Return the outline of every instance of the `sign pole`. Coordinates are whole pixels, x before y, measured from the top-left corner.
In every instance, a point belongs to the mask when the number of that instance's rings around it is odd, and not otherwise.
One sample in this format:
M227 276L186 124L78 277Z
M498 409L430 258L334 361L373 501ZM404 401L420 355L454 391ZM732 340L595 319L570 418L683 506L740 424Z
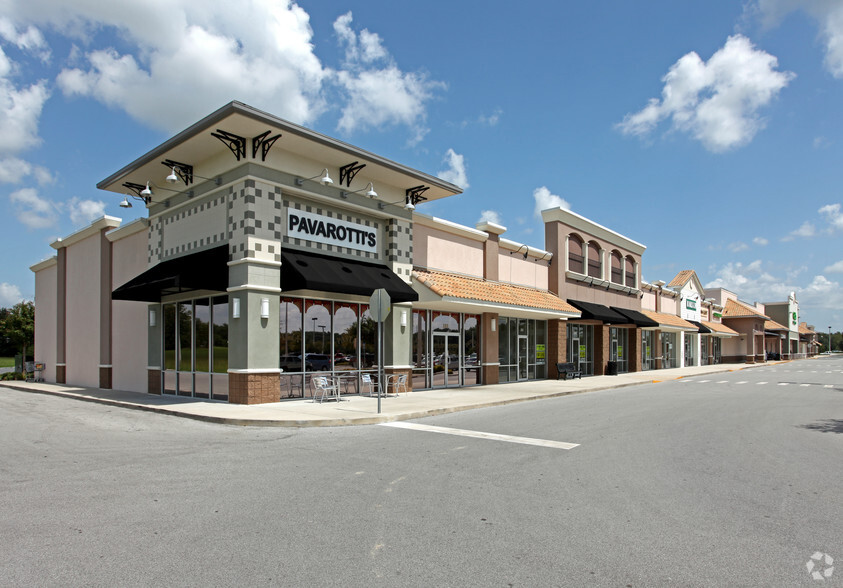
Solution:
M383 323L391 310L391 299L387 291L381 288L374 291L370 299L370 313L376 321L378 325L377 359L378 363L378 414L381 414L381 397L384 393L385 386L383 338L384 339Z

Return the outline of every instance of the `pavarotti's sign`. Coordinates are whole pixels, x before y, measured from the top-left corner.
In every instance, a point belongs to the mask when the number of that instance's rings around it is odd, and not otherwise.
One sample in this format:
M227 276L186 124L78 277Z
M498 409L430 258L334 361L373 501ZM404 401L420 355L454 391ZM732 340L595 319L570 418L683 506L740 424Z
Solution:
M370 252L377 253L377 231L371 227L294 209L288 209L287 233L288 237L308 240L314 242Z

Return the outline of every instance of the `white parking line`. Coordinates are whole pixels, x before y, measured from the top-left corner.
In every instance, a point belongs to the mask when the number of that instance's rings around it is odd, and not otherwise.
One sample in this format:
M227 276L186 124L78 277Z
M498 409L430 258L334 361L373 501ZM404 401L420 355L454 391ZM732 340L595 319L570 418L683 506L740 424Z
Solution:
M569 450L580 445L578 444L515 436L459 429L413 423L402 421L383 423L379 424L383 426L446 434L492 440Z
M824 388L833 388L833 385L824 385Z
M782 382L777 384L780 386L786 386L789 384L786 382Z
M747 381L741 381L737 382L737 384L745 384L749 382Z
M801 386L799 387L806 387L810 386L810 384L804 383L799 385Z
M757 382L756 385L764 385L768 383L769 382L763 381L759 382Z
M722 380L715 383L720 384L724 384L729 382L726 380Z

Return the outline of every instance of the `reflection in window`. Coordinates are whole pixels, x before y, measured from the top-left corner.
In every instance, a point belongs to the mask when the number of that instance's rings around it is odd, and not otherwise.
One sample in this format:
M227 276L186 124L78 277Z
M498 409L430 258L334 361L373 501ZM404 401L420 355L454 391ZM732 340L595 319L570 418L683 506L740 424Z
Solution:
M368 370L373 368L377 363L377 323L372 316L367 305L361 305L360 338L360 365L361 369Z
M358 305L354 303L338 303L334 303L333 336L334 370L339 371L347 371L355 369L357 358Z
M638 286L636 282L635 269L635 263L633 257L627 257L625 260L626 267L625 268L626 273L625 280L626 280L625 285L629 287L637 288Z
M479 315L464 315L463 322L463 385L468 386L475 385L480 383L480 362L481 364L480 350Z
M619 252L613 251L611 255L611 282L617 284L623 284L622 265L623 261Z
M229 340L228 336L229 326L229 305L227 296L218 296L212 299L212 367L213 375L212 390L213 398L219 400L228 400L228 369L229 361L228 354Z
M164 337L164 370L176 370L176 319L176 305L172 304L165 304L163 310L163 317L164 321L163 325Z
M574 272L582 274L584 273L583 243L579 238L574 235L568 236L568 270Z
M415 390L426 388L430 386L428 378L427 368L430 364L427 322L427 311L414 311L412 314L412 340L413 388Z
M279 322L280 350L280 368L285 372L299 372L303 371L302 350L302 300L293 298L282 298L280 304ZM290 379L282 378L282 385Z
M191 350L192 344L192 320L193 312L191 303L181 303L177 305L178 309L178 334L180 351L179 353L178 370L187 372L192 371L192 354Z

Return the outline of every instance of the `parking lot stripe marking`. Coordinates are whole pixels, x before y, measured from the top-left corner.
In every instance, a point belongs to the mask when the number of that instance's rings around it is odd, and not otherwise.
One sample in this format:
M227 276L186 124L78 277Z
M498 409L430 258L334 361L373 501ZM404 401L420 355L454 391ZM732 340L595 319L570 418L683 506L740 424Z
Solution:
M781 382L777 384L780 386L786 386L789 384L786 382Z
M807 387L811 385L812 384L802 383L804 384L800 384L800 387Z
M545 447L569 450L575 447L580 446L578 444L539 439L468 430L427 425L402 421L383 423L379 425L390 427L461 436L538 446Z
M722 380L715 383L720 384L724 384L729 382L726 380Z
M833 385L824 385L824 388L833 388Z
M757 382L756 386L757 385L763 385L769 383L765 381L760 381L762 382Z
M745 384L749 382L747 381L741 381L737 382L737 384Z

